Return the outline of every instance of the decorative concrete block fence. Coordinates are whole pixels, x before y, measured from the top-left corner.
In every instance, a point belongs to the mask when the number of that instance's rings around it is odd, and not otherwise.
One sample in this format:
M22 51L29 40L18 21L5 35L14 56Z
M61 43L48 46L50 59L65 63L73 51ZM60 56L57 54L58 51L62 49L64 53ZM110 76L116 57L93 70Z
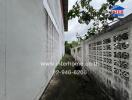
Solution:
M88 70L88 72L93 74L96 79L105 86L104 88L106 87L106 90L104 89L108 94L114 100L132 100L132 14L111 26L107 31L108 32L103 32L81 43L79 47L76 47L71 49L71 53L75 59L79 61L81 63L83 63L83 68L86 70Z

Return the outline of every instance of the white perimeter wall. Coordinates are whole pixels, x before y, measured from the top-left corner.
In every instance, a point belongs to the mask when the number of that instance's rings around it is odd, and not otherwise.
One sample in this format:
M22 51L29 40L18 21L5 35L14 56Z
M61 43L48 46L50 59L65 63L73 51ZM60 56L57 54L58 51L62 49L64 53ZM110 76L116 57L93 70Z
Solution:
M54 72L54 70L56 66L54 65L42 65L46 62L49 62L58 63L64 53L64 49L63 28L63 24L59 0L56 0L57 5L58 4L56 9L53 9L56 11L50 11L54 8L49 7L49 4L53 5L54 5L54 2L50 2L47 4L46 0L43 3L43 0L0 0L0 100L38 100L43 91L47 85ZM56 15L55 12L59 12Z
M81 43L80 47L82 48L78 51L78 47L72 48L71 51L72 56L80 62L83 63L83 68L87 70L88 70L88 72L93 74L97 79L99 81L104 84L107 88L107 92L109 96L113 96L119 99L115 99L117 100L132 100L132 23L131 21L119 27L118 27L110 32L107 32L91 38ZM106 40L110 40L109 42L107 41L106 43ZM81 52L81 56L80 54Z

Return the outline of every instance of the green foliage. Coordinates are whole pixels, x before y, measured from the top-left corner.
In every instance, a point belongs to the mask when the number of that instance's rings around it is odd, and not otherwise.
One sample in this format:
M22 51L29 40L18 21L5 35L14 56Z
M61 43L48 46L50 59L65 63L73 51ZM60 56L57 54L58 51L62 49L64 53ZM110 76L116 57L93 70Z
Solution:
M101 8L98 10L94 9L93 6L90 5L90 4L92 0L80 0L76 2L74 6L73 4L73 8L69 11L68 16L68 18L69 20L73 18L78 17L78 22L82 24L87 24L87 25L91 22L93 22L93 27L90 28L85 36L85 39L88 39L89 37L94 35L102 31L102 30L106 30L109 26L108 22L110 22L114 21L114 19L118 18L116 17L111 16L111 10L112 6L116 4L118 1L123 2L126 0L107 0L107 2L102 4ZM103 26L101 27L100 28L100 23Z
M71 42L72 48L73 48L77 46L78 46L79 43L77 41L73 41Z
M70 55L71 53L71 48L75 47L79 44L78 43L77 41L73 41L70 43L67 42L69 41L65 41L65 53Z
M68 44L68 41L65 41L65 53L70 55L71 54L71 50L72 46L69 42Z

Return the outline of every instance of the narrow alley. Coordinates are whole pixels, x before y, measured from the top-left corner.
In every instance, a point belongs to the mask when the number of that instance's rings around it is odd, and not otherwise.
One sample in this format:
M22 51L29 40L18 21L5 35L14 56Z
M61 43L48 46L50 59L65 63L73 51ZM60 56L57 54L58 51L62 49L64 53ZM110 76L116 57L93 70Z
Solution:
M99 87L97 85L94 79L93 80L90 76L84 75L76 75L72 74L74 75L58 74L56 73L52 78L47 88L42 96L40 100L109 100L105 93L103 93ZM62 70L64 71L69 70L73 71L76 69L72 66L68 66L62 67L64 66L58 66L56 70L62 71ZM62 58L62 62L74 61L74 60L70 55L66 55Z
M0 0L0 70L0 100L132 100L132 0Z

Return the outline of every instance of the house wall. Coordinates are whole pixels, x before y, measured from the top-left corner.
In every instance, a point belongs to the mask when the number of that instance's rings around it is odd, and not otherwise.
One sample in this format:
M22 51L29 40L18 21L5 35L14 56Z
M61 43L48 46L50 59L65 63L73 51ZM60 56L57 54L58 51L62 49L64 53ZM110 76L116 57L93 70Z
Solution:
M47 85L53 74L56 66L58 64L60 60L64 53L64 40L63 35L64 35L62 14L61 13L61 8L60 1L58 0L56 2L58 4L56 8L49 7L52 6L56 6L55 2L52 2L47 3L47 0L0 0L0 13L1 11L0 18L0 72L0 100L38 100ZM54 10L54 12L50 11ZM49 63L49 65L46 64Z
M91 38L81 43L82 50L82 56L79 56L82 60L83 64L83 69L87 70L87 71L95 77L98 82L98 84L112 100L132 100L132 61L132 22L129 22L125 24L117 27L117 28L109 32L100 34L97 36ZM76 60L78 58L78 53L76 53L72 52L73 58L74 56ZM73 48L72 50L75 49L77 48Z
M5 68L6 70L5 63L5 33L4 35L5 31L5 21L4 23L5 19L5 15L4 17L5 13L5 9L3 9L5 5L5 1L4 3L3 0L0 0L0 10L1 14L0 15L0 100L5 100L5 77L6 79L5 75L6 77L5 72Z

